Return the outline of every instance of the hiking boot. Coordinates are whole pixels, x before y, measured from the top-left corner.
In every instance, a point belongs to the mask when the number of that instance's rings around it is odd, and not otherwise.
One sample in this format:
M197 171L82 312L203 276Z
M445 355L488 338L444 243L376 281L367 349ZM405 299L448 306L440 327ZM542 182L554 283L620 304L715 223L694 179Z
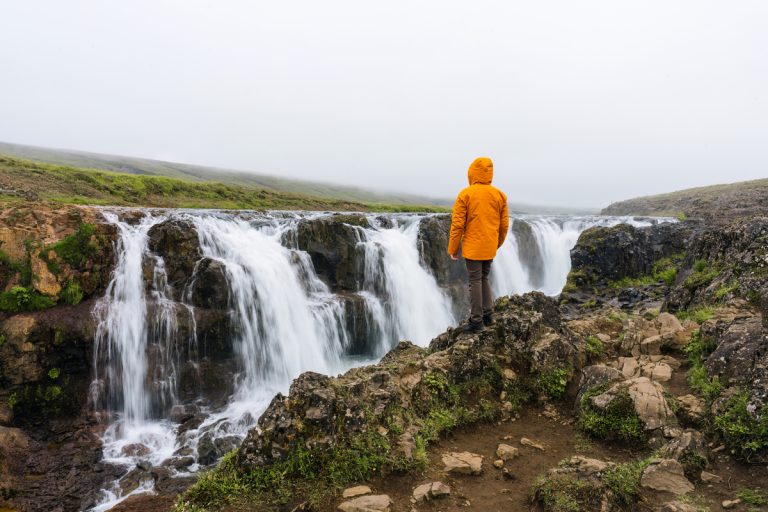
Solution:
M490 313L483 315L483 322L484 326L488 327L494 325L495 323L491 313Z
M485 330L485 328L482 322L478 323L475 323L470 321L463 329L465 333L471 333L469 334L477 333L481 332Z

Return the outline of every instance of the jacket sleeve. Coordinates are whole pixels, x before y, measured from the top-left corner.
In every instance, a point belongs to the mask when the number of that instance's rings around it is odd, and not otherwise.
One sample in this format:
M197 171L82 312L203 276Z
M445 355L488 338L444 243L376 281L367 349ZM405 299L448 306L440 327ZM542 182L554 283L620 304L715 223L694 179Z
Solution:
M467 209L466 199L463 194L460 193L457 198L453 207L449 242L447 252L451 255L457 254L464 232L466 223Z
M505 240L508 233L509 227L509 218L508 205L506 195L502 194L502 203L499 233L498 247L501 247Z

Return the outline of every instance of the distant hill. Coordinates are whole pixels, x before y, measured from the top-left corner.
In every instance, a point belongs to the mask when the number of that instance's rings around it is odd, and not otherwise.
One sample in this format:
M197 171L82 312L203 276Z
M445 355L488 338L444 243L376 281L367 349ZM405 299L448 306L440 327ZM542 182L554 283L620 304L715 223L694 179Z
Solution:
M213 181L228 184L248 186L268 191L289 193L328 199L365 203L444 206L450 207L453 202L449 199L442 199L408 194L381 192L346 186L308 181L289 179L266 175L226 169L122 156L100 154L80 151L55 149L0 142L0 154L41 162L74 167L105 170L132 174L168 177L194 181Z
M55 149L0 142L0 155L65 166L104 170L131 174L168 177L199 182L210 181L249 187L272 192L302 195L320 199L376 205L384 205L388 208L403 205L406 210L418 205L439 209L452 207L454 198L437 198L404 193L382 192L355 187L283 178L267 175L210 167L138 158L69 150ZM512 202L509 206L511 212L534 214L587 214L596 213L597 209L573 208L562 206L555 207Z
M49 164L0 155L0 204L11 204L36 202L117 206L264 210L268 209L301 210L399 212L404 211L435 212L448 211L444 207L429 205L353 201L271 190L261 187L241 184L173 178L162 176L133 174Z
M751 181L695 188L658 195L642 197L614 203L601 211L603 215L639 215L672 216L714 220L759 215L768 217L768 178Z

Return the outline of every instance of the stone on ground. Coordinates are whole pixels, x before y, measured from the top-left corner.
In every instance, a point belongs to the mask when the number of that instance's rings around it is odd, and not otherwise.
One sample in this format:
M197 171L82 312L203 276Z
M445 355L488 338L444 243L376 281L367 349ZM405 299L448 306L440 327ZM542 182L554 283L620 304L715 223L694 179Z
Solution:
M520 441L520 445L526 446L543 451L545 450L544 446L541 444L527 438L523 437Z
M679 501L675 501L667 502L660 508L660 512L699 512L698 508L690 504Z
M438 481L421 485L415 488L412 495L414 500L417 502L423 502L444 497L449 496L451 492L450 487L441 482Z
M648 489L668 492L678 495L684 495L694 490L693 484L685 477L683 467L678 461L671 459L657 459L650 464L644 471L641 478L641 486Z
M507 461L516 458L519 454L519 450L516 448L507 444L501 444L498 445L496 452L497 457L503 461Z
M357 486L345 489L342 494L342 497L346 499L353 498L365 495L371 494L372 492L371 488L362 484L361 486Z
M338 510L345 512L390 512L393 501L388 495L372 495L370 496L363 496L344 502L338 506Z
M460 474L479 475L482 471L482 464L483 456L469 452L452 452L443 454L442 459L444 466L444 471L449 473Z
M702 482L707 483L720 483L724 480L720 476L706 471L702 471L700 477Z

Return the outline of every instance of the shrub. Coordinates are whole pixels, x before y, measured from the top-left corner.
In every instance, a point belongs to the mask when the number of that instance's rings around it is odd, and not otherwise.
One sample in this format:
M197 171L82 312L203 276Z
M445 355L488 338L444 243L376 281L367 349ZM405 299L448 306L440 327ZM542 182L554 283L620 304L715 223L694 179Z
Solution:
M569 370L562 368L557 368L547 372L541 373L535 381L534 386L537 391L544 394L549 397L555 399L563 397L566 393L569 374L570 374Z
M95 232L95 226L87 223L81 223L75 233L54 244L50 247L61 259L73 267L78 268L90 257L96 252L98 248L91 240ZM56 273L52 268L52 272Z
M750 404L751 394L747 391L742 391L729 399L723 412L715 417L714 421L715 429L722 435L726 442L736 454L748 460L755 458L761 461L765 461L768 454L768 406L755 410L754 406Z
M12 313L40 310L52 307L56 304L51 298L47 297L25 287L16 285L6 292L0 293L0 310Z
M754 489L742 489L737 493L737 497L742 500L745 504L753 506L760 507L768 505L768 495L765 491Z
M84 294L79 284L74 281L70 281L61 292L61 300L68 304L73 305L77 305L83 300Z
M602 439L620 441L627 443L641 443L645 441L646 437L643 426L635 410L633 401L626 390L621 390L617 396L604 410L596 409L591 403L591 397L604 393L611 385L607 384L589 390L583 395L580 406L581 410L581 415L578 425L581 430L594 437Z
M604 352L604 348L603 343L597 336L591 335L586 338L586 345L585 349L587 354L590 359L597 359L602 356Z
M603 493L602 487L598 482L580 479L568 474L557 474L546 477L540 477L533 486L533 497L540 503L546 512L580 512L584 510L599 509Z
M640 482L643 471L649 466L650 458L638 461L617 465L607 469L604 474L602 480L611 490L613 494L613 498L620 506L630 506L636 502L640 494Z

